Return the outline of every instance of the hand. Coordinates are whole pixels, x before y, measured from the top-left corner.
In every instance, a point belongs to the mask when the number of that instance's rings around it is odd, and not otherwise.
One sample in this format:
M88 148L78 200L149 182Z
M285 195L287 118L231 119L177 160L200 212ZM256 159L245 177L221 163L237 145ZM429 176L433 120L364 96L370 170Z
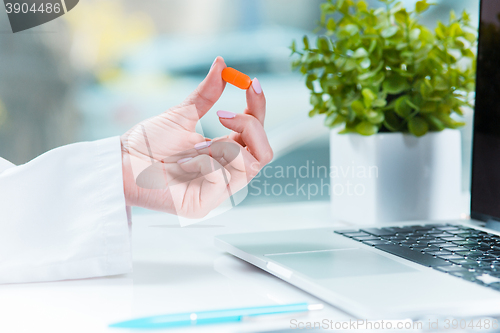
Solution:
M218 56L204 81L180 104L159 115L139 123L121 137L124 186L127 205L136 206L167 212L190 218L201 218L225 200L248 184L266 164L272 160L273 154L263 127L265 115L265 98L259 83L256 79L246 93L247 107L242 115L224 111L217 112L223 126L233 131L230 135L212 140L205 138L195 131L196 124L211 108L220 97L225 87L225 83L221 77L221 72L226 66L222 58Z

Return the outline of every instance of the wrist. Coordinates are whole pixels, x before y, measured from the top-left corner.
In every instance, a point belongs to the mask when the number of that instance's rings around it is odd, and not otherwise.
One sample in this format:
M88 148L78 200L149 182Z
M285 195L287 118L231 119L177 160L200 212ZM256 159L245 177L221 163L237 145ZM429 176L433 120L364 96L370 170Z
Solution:
M129 152L125 143L123 137L121 137L121 145L122 167L122 172L124 193L127 206L136 206L136 189Z

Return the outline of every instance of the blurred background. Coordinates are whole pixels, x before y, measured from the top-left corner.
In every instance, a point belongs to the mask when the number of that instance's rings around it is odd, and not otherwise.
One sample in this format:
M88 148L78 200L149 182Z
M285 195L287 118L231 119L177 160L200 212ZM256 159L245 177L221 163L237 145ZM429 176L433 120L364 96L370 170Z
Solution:
M122 134L139 121L162 112L182 101L203 79L216 56L223 56L227 64L259 79L267 98L266 129L275 153L273 167L295 165L297 169L308 163L329 168L329 133L321 117L308 118L309 94L301 75L291 71L290 45L293 39L301 40L304 34L312 35L320 16L319 6L322 0L110 0L82 0L74 9L59 19L23 32L12 34L5 11L0 10L0 156L20 165L54 147L79 141L95 140ZM271 192L272 185L292 181L270 173L270 177L259 176L251 185L243 205L310 200L330 200L326 191L312 196L300 193L290 196ZM221 99L200 123L205 136L214 137L227 134L227 130L221 126L215 112L220 109L241 113L245 106L245 93L229 84ZM464 9L470 13L474 26L478 25L479 0L434 0L435 6L425 13L422 22L434 29L438 20L447 21L451 9L460 14ZM461 130L463 142L463 190L468 192L469 186L472 109L466 112L467 126ZM300 180L304 183L329 183L328 176ZM413 8L417 0L403 0L406 7ZM370 6L381 7L380 2L371 0ZM265 180L268 191L271 195L265 195Z

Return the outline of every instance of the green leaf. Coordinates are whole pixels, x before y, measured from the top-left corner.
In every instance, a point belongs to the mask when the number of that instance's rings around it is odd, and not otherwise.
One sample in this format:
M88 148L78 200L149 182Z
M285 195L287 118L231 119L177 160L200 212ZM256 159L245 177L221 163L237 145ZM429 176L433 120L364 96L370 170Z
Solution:
M462 19L467 22L470 21L470 18L468 13L465 9L462 13Z
M373 77L377 74L377 71L370 71L372 72L367 72L362 74L358 76L358 80L360 81L364 81Z
M387 28L386 27L383 31L382 29L381 35L382 37L387 38L393 37L398 31L400 29L396 26L391 26Z
M330 3L326 2L320 5L321 11L326 14L329 14L335 11L336 9L334 5Z
M308 36L304 36L303 38L304 48L305 50L309 50L310 49Z
M461 52L463 56L471 59L475 59L475 56L473 52L469 49L464 49L462 50L461 51Z
M390 94L398 94L405 91L409 89L410 87L406 79L405 78L400 76L401 75L392 74L391 76L387 77L383 83L383 87L384 91Z
M365 107L361 101L360 100L356 100L351 103L351 108L358 116L362 116L365 112Z
M378 126L375 125L367 121L363 121L357 125L355 129L356 129L356 132L364 136L368 136L376 134L378 131Z
M452 22L456 20L456 15L454 10L451 10L450 12L450 16L449 21Z
M323 103L322 98L320 94L311 94L310 100L310 104L316 107L322 104Z
M374 100L376 99L376 96L371 89L365 88L362 91L362 93L364 105L367 108L371 108L372 105Z
M355 25L353 24L349 24L344 27L341 28L341 31L345 32L347 35L348 36L352 36L358 33L359 32L359 28Z
M415 41L419 39L421 32L422 31L418 28L416 28L411 30L409 35L410 39L410 41Z
M350 71L354 69L356 69L357 65L355 61L353 59L349 59L345 62L344 69L346 71Z
M394 132L400 131L401 127L402 127L402 123L401 119L397 116L395 112L391 111L387 111L385 114L384 126L391 131Z
M468 41L471 43L477 42L476 41L476 34L468 32L465 32L463 37Z
M368 69L371 65L371 60L368 58L363 59L360 63L360 67L363 69Z
M346 122L347 119L343 116L338 114L332 114L325 118L325 126L332 128L342 124Z
M412 113L412 109L408 103L406 102L410 99L409 98L408 96L403 96L399 98L398 98L395 103L395 110L398 115L403 118L407 118Z
M410 119L408 123L408 128L410 132L411 133L415 136L420 137L426 134L429 130L429 127L428 123L422 118L417 116L415 117Z
M451 25L449 28L449 36L453 38L462 34L462 30L459 24L459 23L456 22L452 24Z
M368 52L363 48L361 47L357 49L352 56L354 58L364 58L368 56Z
M449 89L448 83L440 76L436 76L434 85L434 89L440 91L445 91Z
M291 52L292 50L292 54L294 54L296 51L296 42L297 41L293 40L291 45L290 48Z
M437 110L437 106L436 103L432 102L425 102L420 109L420 112L423 113L431 113L436 111Z
M425 11L429 8L430 4L425 1L426 0L422 1L418 1L416 4L415 10L417 13L421 13Z
M395 19L399 22L403 24L405 24L408 17L408 14L405 9L402 9L394 14Z
M452 107L449 105L444 103L440 103L442 104L439 104L438 109L440 113L449 114L451 113Z
M406 103L413 109L418 111L420 109L419 106L418 106L412 102L410 98L408 98L407 100L406 98Z
M365 1L361 0L357 2L357 9L361 12L367 11L368 5Z
M435 37L432 32L428 29L424 27L421 27L421 32L420 36L421 40L422 40L430 44L434 43Z
M380 86L385 79L385 75L384 72L380 71L373 77L372 81L372 85L378 87Z
M445 127L443 123L438 119L434 116L430 114L426 114L424 117L427 121L429 123L430 127L433 131L441 131L445 129Z
M380 124L385 120L384 113L371 110L367 113L366 117L369 122L376 125Z
M376 99L373 103L372 107L385 107L387 105L387 101L384 99Z
M331 52L332 48L331 47L330 41L327 37L323 36L321 36L317 38L317 46L320 51L327 54Z
M333 18L329 18L326 25L326 28L331 31L335 31L336 27L337 26L335 20L334 22Z
M308 74L306 78L306 85L310 90L314 91L314 88L313 81L317 80L317 76L314 74Z
M447 36L448 32L446 27L443 23L438 21L438 25L435 29L436 36L440 39L445 39Z
M377 46L377 44L378 44L376 39L372 39L370 45L368 52L371 53L374 51Z
M449 115L442 113L438 113L435 115L437 119L438 119L448 128L456 129L461 127L465 125L465 123L456 121L449 116Z

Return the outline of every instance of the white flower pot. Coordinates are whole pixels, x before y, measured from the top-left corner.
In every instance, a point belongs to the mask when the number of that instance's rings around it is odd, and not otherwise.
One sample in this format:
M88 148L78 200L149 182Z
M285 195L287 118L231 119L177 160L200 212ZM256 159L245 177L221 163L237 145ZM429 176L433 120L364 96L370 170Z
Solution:
M331 183L330 187L332 204L332 212L334 219L362 224L374 224L410 220L445 220L460 218L461 180L461 147L460 132L456 130L445 130L441 132L433 132L419 138L407 134L397 133L381 133L367 137L356 134L341 134L331 131L330 140L331 167L330 174Z

